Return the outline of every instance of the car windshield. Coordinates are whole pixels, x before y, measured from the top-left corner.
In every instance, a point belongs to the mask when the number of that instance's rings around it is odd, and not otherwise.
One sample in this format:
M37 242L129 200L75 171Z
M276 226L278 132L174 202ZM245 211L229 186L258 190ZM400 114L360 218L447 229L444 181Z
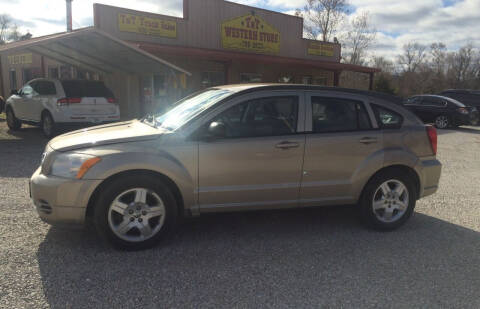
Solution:
M207 89L195 95L186 98L176 103L174 108L163 114L155 115L155 123L158 127L165 128L169 130L175 130L199 114L232 93L232 91L223 89Z

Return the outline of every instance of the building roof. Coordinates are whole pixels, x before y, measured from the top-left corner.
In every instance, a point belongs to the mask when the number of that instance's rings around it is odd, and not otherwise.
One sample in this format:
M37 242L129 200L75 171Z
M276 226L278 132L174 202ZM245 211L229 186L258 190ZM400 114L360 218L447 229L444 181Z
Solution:
M90 70L108 73L116 72L139 73L150 72L156 69L164 69L166 68L190 75L191 73L181 68L132 45L127 43L93 27L88 27L69 32L63 32L11 43L0 46L0 53L10 52L14 52L18 50L27 50L55 60L62 63L70 64Z
M351 71L363 73L373 73L380 72L380 69L337 62L316 60L285 57L272 55L247 53L232 51L224 51L220 50L178 46L167 45L143 42L130 42L141 49L142 49L154 54L167 54L181 56L197 57L209 60L223 61L240 60L255 62L278 64L282 64L297 65L313 67L335 71Z

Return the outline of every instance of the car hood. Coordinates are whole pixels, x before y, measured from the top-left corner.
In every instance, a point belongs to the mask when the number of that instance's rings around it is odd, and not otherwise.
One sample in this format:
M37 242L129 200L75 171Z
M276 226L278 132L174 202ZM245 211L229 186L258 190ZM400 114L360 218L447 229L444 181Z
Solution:
M59 136L53 139L49 142L49 146L55 150L60 151L67 151L95 146L136 141L140 141L158 138L158 137L166 132L166 131L148 125L137 120L130 121L115 123L87 128L67 133Z

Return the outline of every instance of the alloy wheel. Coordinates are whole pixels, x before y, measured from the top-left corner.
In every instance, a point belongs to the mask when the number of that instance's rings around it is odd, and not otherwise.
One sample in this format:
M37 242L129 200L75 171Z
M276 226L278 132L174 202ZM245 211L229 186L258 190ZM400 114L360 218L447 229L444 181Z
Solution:
M111 204L108 211L108 223L113 233L118 237L126 241L133 242L142 242L152 237L158 233L164 224L166 211L165 206L162 200L154 191L144 188L135 188L123 192L116 197Z
M435 123L436 127L440 129L444 129L448 127L449 123L448 117L441 115L443 116L439 116L435 119Z
M374 193L372 203L373 211L377 219L383 222L389 223L397 221L404 215L408 208L409 204L409 193L407 188L400 180L392 179L381 184Z

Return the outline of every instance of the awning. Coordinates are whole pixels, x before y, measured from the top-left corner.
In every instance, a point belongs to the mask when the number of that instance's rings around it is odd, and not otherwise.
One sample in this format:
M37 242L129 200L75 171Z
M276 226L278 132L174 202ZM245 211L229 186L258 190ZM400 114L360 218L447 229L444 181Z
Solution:
M93 27L89 27L69 32L60 33L7 44L0 46L0 53L18 50L28 50L65 64L74 65L78 67L93 71L107 73L119 72L130 73L145 73L162 71L168 69L191 75L191 73L179 67L121 40Z
M224 51L218 50L165 45L141 42L131 42L141 49L153 54L165 54L189 57L195 57L207 60L228 62L234 60L262 63L292 65L305 66L340 72L341 71L350 71L364 73L374 73L382 71L377 68L368 67L337 62L295 58L277 56L260 54L253 54L231 51Z

